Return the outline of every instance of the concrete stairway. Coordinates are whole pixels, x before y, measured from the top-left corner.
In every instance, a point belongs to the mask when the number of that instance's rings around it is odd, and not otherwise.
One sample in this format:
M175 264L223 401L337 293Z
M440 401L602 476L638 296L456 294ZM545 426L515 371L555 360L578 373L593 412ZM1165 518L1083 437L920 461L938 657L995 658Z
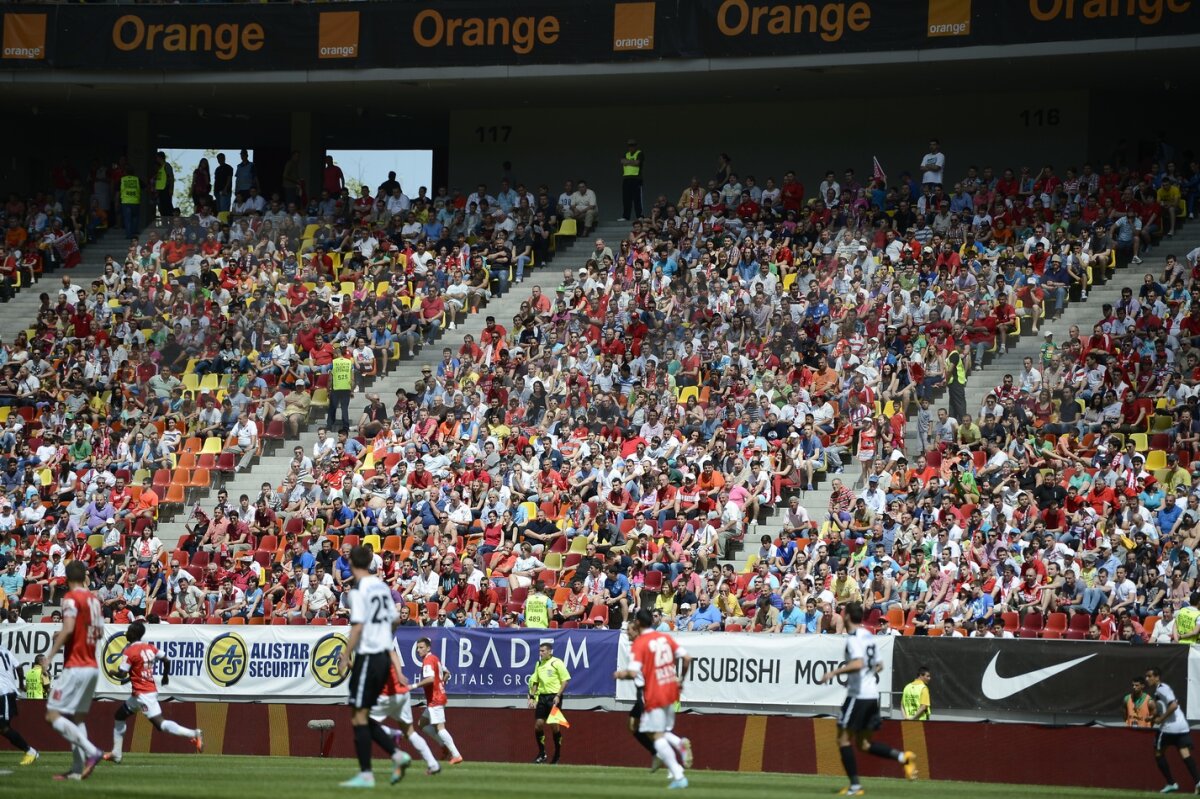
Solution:
M1189 251L1200 245L1200 225L1193 223L1184 228L1177 227L1176 236L1164 240L1148 255L1142 254L1143 264L1133 264L1122 261L1110 279L1104 284L1094 284L1086 301L1069 302L1060 316L1043 322L1038 334L1027 332L1003 355L995 354L981 370L975 371L969 376L965 392L968 412L976 419L986 396L1000 384L1005 373L1012 373L1016 379L1023 367L1023 359L1030 356L1040 369L1040 354L1045 332L1050 331L1056 344L1064 343L1073 324L1079 326L1081 337L1091 336L1092 326L1102 318L1102 306L1107 303L1116 304L1123 288L1131 288L1136 296L1146 274L1153 274L1156 279L1161 276L1167 255L1175 254L1181 259ZM916 452L915 422L910 421L908 438L910 452ZM930 408L948 407L948 399L944 392ZM1028 322L1023 320L1023 330L1029 331Z
M472 334L478 342L486 316L494 316L498 322L508 328L522 301L528 299L534 286L540 286L544 292L553 298L555 288L560 285L564 269L577 270L587 262L595 238L602 238L612 246L628 233L628 224L601 223L591 237L577 241L572 247L560 248L552 262L536 266L527 272L523 283L512 285L503 297L492 300L476 314L470 315L453 330L444 331L442 340L431 346L425 346L415 357L395 363L388 374L377 377L367 390L371 393L378 393L390 411L397 389L411 390L420 377L422 366L434 366L441 360L443 347L448 346L455 350L461 345L463 335ZM258 496L262 483L280 485L288 472L293 449L298 444L311 454L317 428L325 423L324 408L314 410L307 427L297 439L289 439L272 451L268 449L258 461L225 483L231 504L236 505L241 494L247 494L252 500ZM191 515L191 505L172 521L161 524L157 533L167 548L172 549L185 532L185 523ZM366 403L364 392L358 390L351 401L350 414L352 423L356 423ZM200 501L200 506L208 513L216 500L215 485Z
M73 283L90 290L91 281L102 275L105 256L111 254L119 261L123 261L128 245L121 232L108 231L83 249L81 263L73 268L44 273L39 281L21 288L13 299L0 306L0 334L6 343L11 343L20 332L34 327L40 305L39 297L43 292L50 296L52 305L57 303L62 276L68 276Z

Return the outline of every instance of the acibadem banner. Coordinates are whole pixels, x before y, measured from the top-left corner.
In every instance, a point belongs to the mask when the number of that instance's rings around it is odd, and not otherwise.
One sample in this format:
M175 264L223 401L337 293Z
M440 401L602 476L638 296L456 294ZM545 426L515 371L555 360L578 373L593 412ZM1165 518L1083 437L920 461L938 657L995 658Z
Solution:
M815 0L796 2L773 0L530 0L517 4L500 4L483 0L402 1L337 5L181 4L4 5L0 69L38 68L177 71L346 69L592 63L638 60L783 56L943 49L952 47L1177 35L1200 31L1200 0Z

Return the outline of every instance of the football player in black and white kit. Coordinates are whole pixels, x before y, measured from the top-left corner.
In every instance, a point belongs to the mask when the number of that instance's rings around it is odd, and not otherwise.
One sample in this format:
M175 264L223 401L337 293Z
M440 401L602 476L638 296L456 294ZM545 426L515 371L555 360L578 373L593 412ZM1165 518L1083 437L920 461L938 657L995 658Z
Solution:
M0 735L12 743L14 747L25 753L20 765L25 766L33 764L39 758L39 752L28 744L21 734L11 726L18 712L17 700L20 686L24 681L24 670L7 648L0 644Z
M391 756L394 768L393 782L397 781L412 758L398 748L379 722L370 718L370 711L376 704L388 678L392 666L393 632L398 616L390 588L370 572L373 560L372 552L364 546L355 546L350 553L350 564L355 586L349 593L350 621L351 627L347 646L342 650L340 661L342 672L350 671L349 702L353 709L351 721L360 773L339 785L349 788L373 788L375 784L371 763L372 740Z
M1149 668L1145 674L1146 685L1157 704L1153 723L1158 729L1155 738L1155 761L1166 782L1160 793L1173 793L1178 791L1178 785L1174 780L1165 755L1167 747L1175 747L1179 753L1193 780L1195 794L1200 794L1200 774L1192 754L1192 744L1189 725L1172 688L1161 679L1161 671L1157 668Z
M826 673L821 682L830 682L843 674L848 675L847 697L842 706L837 723L838 743L843 764L850 784L839 791L839 795L856 796L865 794L858 778L855 744L863 751L874 756L894 760L902 764L906 778L913 781L917 775L914 752L897 750L871 741L871 735L881 727L879 704L879 675L883 664L878 660L875 636L862 625L863 609L861 603L853 602L846 605L843 614L848 632L843 665Z

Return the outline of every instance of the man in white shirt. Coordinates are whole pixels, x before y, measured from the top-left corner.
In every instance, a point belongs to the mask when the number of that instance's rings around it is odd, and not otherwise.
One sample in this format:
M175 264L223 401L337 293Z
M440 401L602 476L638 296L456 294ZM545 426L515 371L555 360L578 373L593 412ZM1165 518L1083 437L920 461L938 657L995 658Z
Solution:
M929 143L929 151L922 159L920 168L922 176L921 181L926 188L940 187L943 183L944 176L945 156L940 150L940 141L932 138Z
M1023 369L1020 375L1020 387L1022 391L1026 391L1032 394L1036 394L1040 391L1042 379L1040 371L1034 367L1032 358L1027 356L1023 362Z
M588 187L585 181L580 180L574 192L570 196L570 216L579 221L589 230L595 226L597 215L597 198L595 192ZM581 236L584 231L580 231Z
M251 418L247 412L243 411L238 420L231 431L231 436L236 437L236 442L225 449L226 452L238 453L242 455L237 467L240 470L246 468L255 454L258 441L258 430L257 423Z

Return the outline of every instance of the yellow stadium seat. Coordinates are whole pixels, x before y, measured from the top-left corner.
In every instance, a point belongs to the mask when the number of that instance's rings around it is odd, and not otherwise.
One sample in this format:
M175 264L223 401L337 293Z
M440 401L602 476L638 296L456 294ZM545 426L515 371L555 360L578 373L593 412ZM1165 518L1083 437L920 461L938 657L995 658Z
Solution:
M793 272L784 276L782 282L782 287L784 292L788 292L797 279L797 273Z
M699 388L696 386L683 387L679 392L678 401L681 404L686 404L689 399L694 398L699 399Z
M1145 465L1145 469L1152 472L1158 469L1166 468L1167 464L1166 451L1155 449L1149 451Z
M578 235L577 221L569 218L563 220L558 231L555 235L558 236L571 236L573 237Z
M370 544L372 547L374 552L382 552L382 546L379 534L369 534L362 537L361 542L363 546Z
M217 455L221 453L223 448L223 441L221 437L211 436L205 439L204 444L201 450L201 454L212 454Z

